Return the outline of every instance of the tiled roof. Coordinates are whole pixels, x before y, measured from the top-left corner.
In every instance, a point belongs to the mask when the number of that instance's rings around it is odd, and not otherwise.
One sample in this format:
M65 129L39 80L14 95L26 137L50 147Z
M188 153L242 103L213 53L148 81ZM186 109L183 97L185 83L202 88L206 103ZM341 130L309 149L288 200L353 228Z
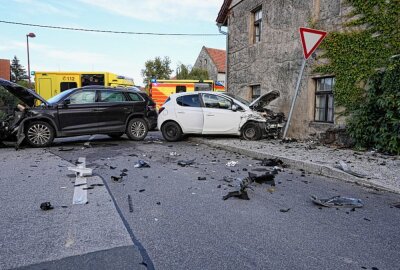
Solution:
M226 71L226 51L224 50L209 48L205 47L207 48L205 48L210 57L213 61L216 66L219 73L225 73Z

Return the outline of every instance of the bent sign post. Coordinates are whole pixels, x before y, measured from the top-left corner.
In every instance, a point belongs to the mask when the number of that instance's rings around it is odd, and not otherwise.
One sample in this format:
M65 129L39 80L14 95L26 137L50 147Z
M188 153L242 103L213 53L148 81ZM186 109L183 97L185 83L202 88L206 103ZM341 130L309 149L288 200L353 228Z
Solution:
M288 118L284 131L283 138L285 138L287 134L295 104L298 94L302 77L306 63L306 61L312 54L320 44L327 34L327 32L308 28L301 27L299 30L304 56L296 86L295 93L292 102Z

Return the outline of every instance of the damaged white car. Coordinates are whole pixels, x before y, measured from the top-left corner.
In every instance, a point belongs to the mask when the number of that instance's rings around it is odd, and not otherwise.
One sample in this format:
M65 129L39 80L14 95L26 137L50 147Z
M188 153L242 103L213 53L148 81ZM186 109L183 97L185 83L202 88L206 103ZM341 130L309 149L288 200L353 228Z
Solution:
M162 106L159 111L158 122L158 127L167 141L177 141L181 139L184 134L201 134L236 135L242 136L245 140L258 140L264 137L279 137L285 120L283 113L275 113L270 110L264 108L269 103L279 97L279 91L274 91L270 92L260 97L251 103L229 93L221 92L198 91L200 92L191 92L179 93L171 95Z

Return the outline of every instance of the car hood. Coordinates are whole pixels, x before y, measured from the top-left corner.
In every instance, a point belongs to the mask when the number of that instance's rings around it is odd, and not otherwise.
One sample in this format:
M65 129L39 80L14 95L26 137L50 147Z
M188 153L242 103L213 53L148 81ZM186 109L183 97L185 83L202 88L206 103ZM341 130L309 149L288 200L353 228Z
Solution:
M33 107L35 103L35 99L39 100L45 104L48 104L46 100L44 99L34 91L30 89L28 89L17 84L0 78L0 86L4 87L5 89L18 98L23 102L30 107Z
M280 96L280 92L275 90L261 96L252 102L250 103L249 107L253 109L254 108L263 108L269 104L271 102Z

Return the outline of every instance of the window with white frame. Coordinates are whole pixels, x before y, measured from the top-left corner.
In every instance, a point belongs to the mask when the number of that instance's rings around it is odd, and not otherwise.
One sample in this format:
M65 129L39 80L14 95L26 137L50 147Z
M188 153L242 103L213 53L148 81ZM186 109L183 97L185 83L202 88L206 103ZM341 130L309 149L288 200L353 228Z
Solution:
M325 78L320 78L316 79L315 106L315 121L319 122L323 122L334 123L334 103L333 90L335 82L335 77L327 77Z

